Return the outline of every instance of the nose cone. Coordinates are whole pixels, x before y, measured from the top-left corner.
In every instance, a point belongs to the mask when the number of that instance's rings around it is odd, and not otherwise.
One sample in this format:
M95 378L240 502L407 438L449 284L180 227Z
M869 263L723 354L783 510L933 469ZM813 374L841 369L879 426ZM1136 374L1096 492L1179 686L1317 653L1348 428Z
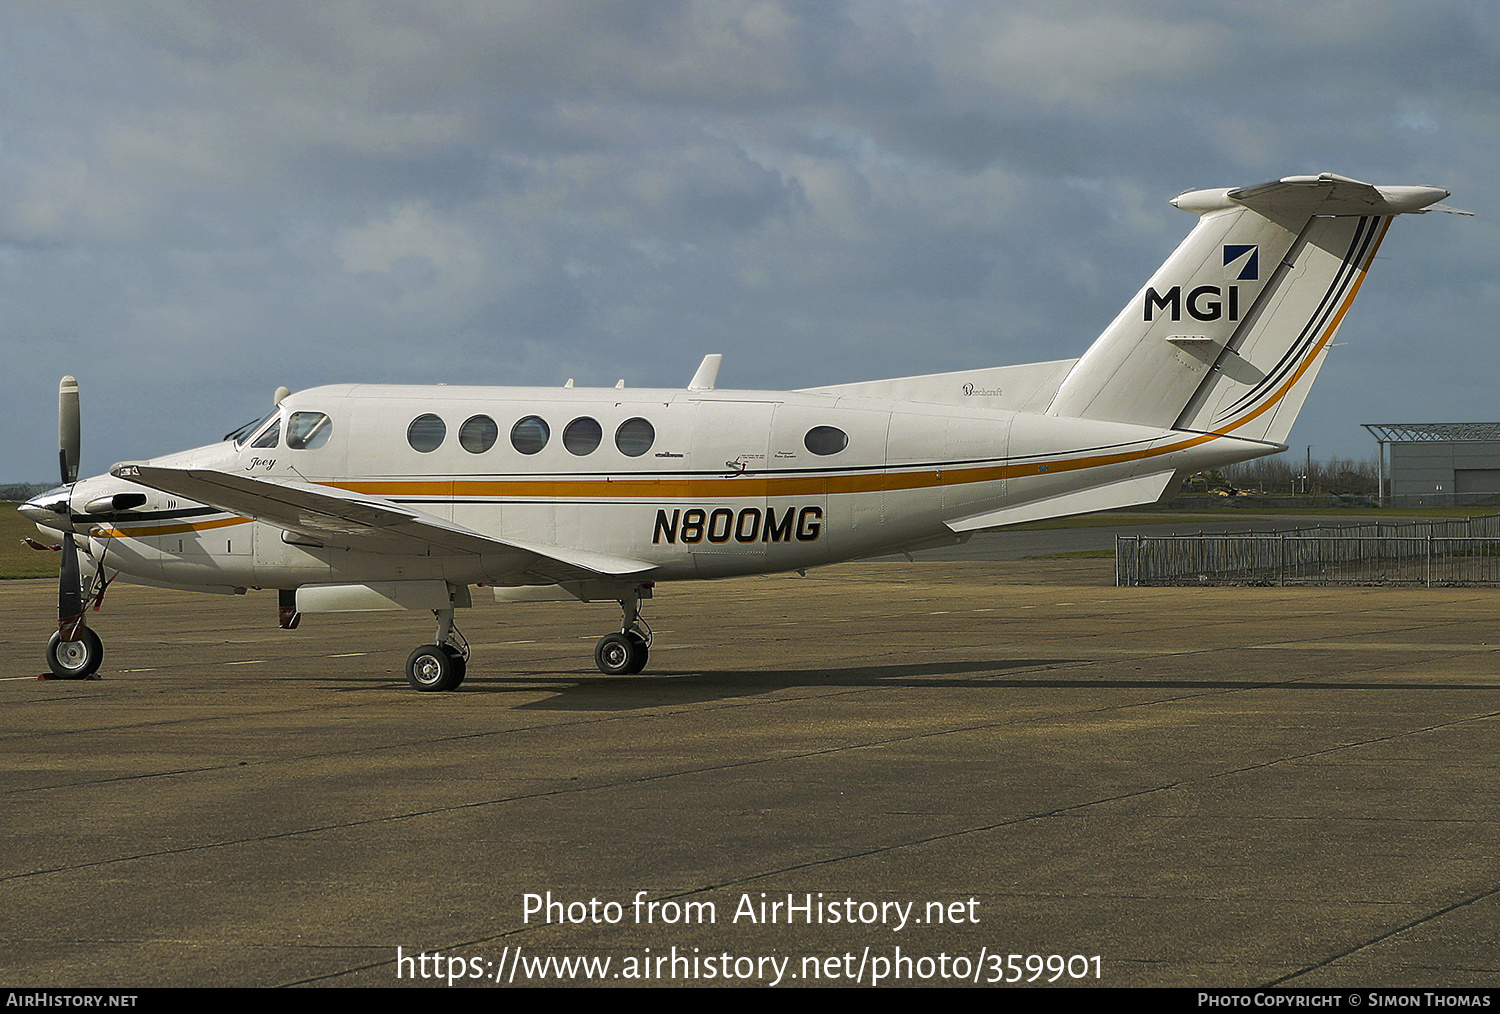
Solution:
M73 530L70 512L71 487L62 486L32 498L17 509L22 515L42 527L61 532Z

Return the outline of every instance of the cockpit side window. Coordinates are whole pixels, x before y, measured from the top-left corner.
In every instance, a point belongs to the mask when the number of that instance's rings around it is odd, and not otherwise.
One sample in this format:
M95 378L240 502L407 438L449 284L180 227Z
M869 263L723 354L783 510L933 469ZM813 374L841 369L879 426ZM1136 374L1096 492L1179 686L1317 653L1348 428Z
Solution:
M301 411L293 413L288 420L287 431L287 447L294 449L316 449L326 444L331 434L332 427L330 418L325 413Z
M252 448L272 448L278 446L280 433L280 420L279 416L271 420L270 424L255 437L251 444Z

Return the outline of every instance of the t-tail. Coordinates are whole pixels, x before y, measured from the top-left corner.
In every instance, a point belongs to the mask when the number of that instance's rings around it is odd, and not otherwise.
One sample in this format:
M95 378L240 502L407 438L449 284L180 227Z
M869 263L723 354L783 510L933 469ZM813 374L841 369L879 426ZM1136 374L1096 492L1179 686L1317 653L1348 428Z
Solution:
M1396 214L1451 209L1437 204L1449 192L1432 186L1375 186L1327 173L1317 176L1294 176L1248 188L1203 190L1180 194L1173 205L1202 216L1196 227L1067 374L1046 412L1052 415L1124 422L1212 434L1282 445L1391 222Z

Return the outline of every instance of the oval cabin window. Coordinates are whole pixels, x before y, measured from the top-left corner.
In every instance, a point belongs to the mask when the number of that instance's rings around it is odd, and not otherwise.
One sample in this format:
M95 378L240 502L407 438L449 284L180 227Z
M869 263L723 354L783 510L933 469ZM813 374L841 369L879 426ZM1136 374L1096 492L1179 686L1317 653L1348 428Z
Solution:
M486 415L477 415L467 420L462 426L459 433L459 443L465 450L476 454L488 451L496 442L498 435L498 428L494 420Z
M446 425L441 418L433 414L424 414L413 420L409 426L407 436L408 442L413 449L425 453L434 450L441 445L446 435Z
M563 434L563 445L572 454L582 456L592 453L600 444L602 437L602 428L597 421L589 417L580 417L569 423Z
M528 416L515 423L512 429L510 437L513 447L520 453L529 455L537 453L545 447L550 437L550 429L544 420L536 416Z
M836 427L828 426L817 426L808 431L804 439L805 446L812 453L823 456L835 454L845 449L848 444L848 436L844 431Z
M654 428L650 422L644 418L636 417L626 421L618 427L615 437L616 447L627 456L636 457L645 454L654 444Z

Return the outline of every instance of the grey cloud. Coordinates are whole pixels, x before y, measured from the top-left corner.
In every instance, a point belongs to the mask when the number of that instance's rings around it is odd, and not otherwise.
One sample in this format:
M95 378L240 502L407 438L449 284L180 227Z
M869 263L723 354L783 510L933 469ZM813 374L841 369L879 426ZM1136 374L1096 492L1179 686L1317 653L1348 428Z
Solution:
M261 409L275 386L347 381L682 383L702 352L729 351L723 382L780 387L1077 355L1192 224L1165 200L1183 188L1254 183L1283 173L1332 170L1381 181L1453 185L1454 203L1493 217L1500 21L1491 4L1362 2L1306 5L693 2L71 3L0 6L0 348L16 366L5 392L12 410L0 478L49 477L56 376L71 371L85 384L86 469L215 437ZM1294 439L1362 454L1360 391L1381 389L1437 412L1488 414L1479 383L1497 364L1484 341L1496 309L1490 225L1433 217L1399 222ZM1448 387L1431 371L1451 342L1464 379Z

